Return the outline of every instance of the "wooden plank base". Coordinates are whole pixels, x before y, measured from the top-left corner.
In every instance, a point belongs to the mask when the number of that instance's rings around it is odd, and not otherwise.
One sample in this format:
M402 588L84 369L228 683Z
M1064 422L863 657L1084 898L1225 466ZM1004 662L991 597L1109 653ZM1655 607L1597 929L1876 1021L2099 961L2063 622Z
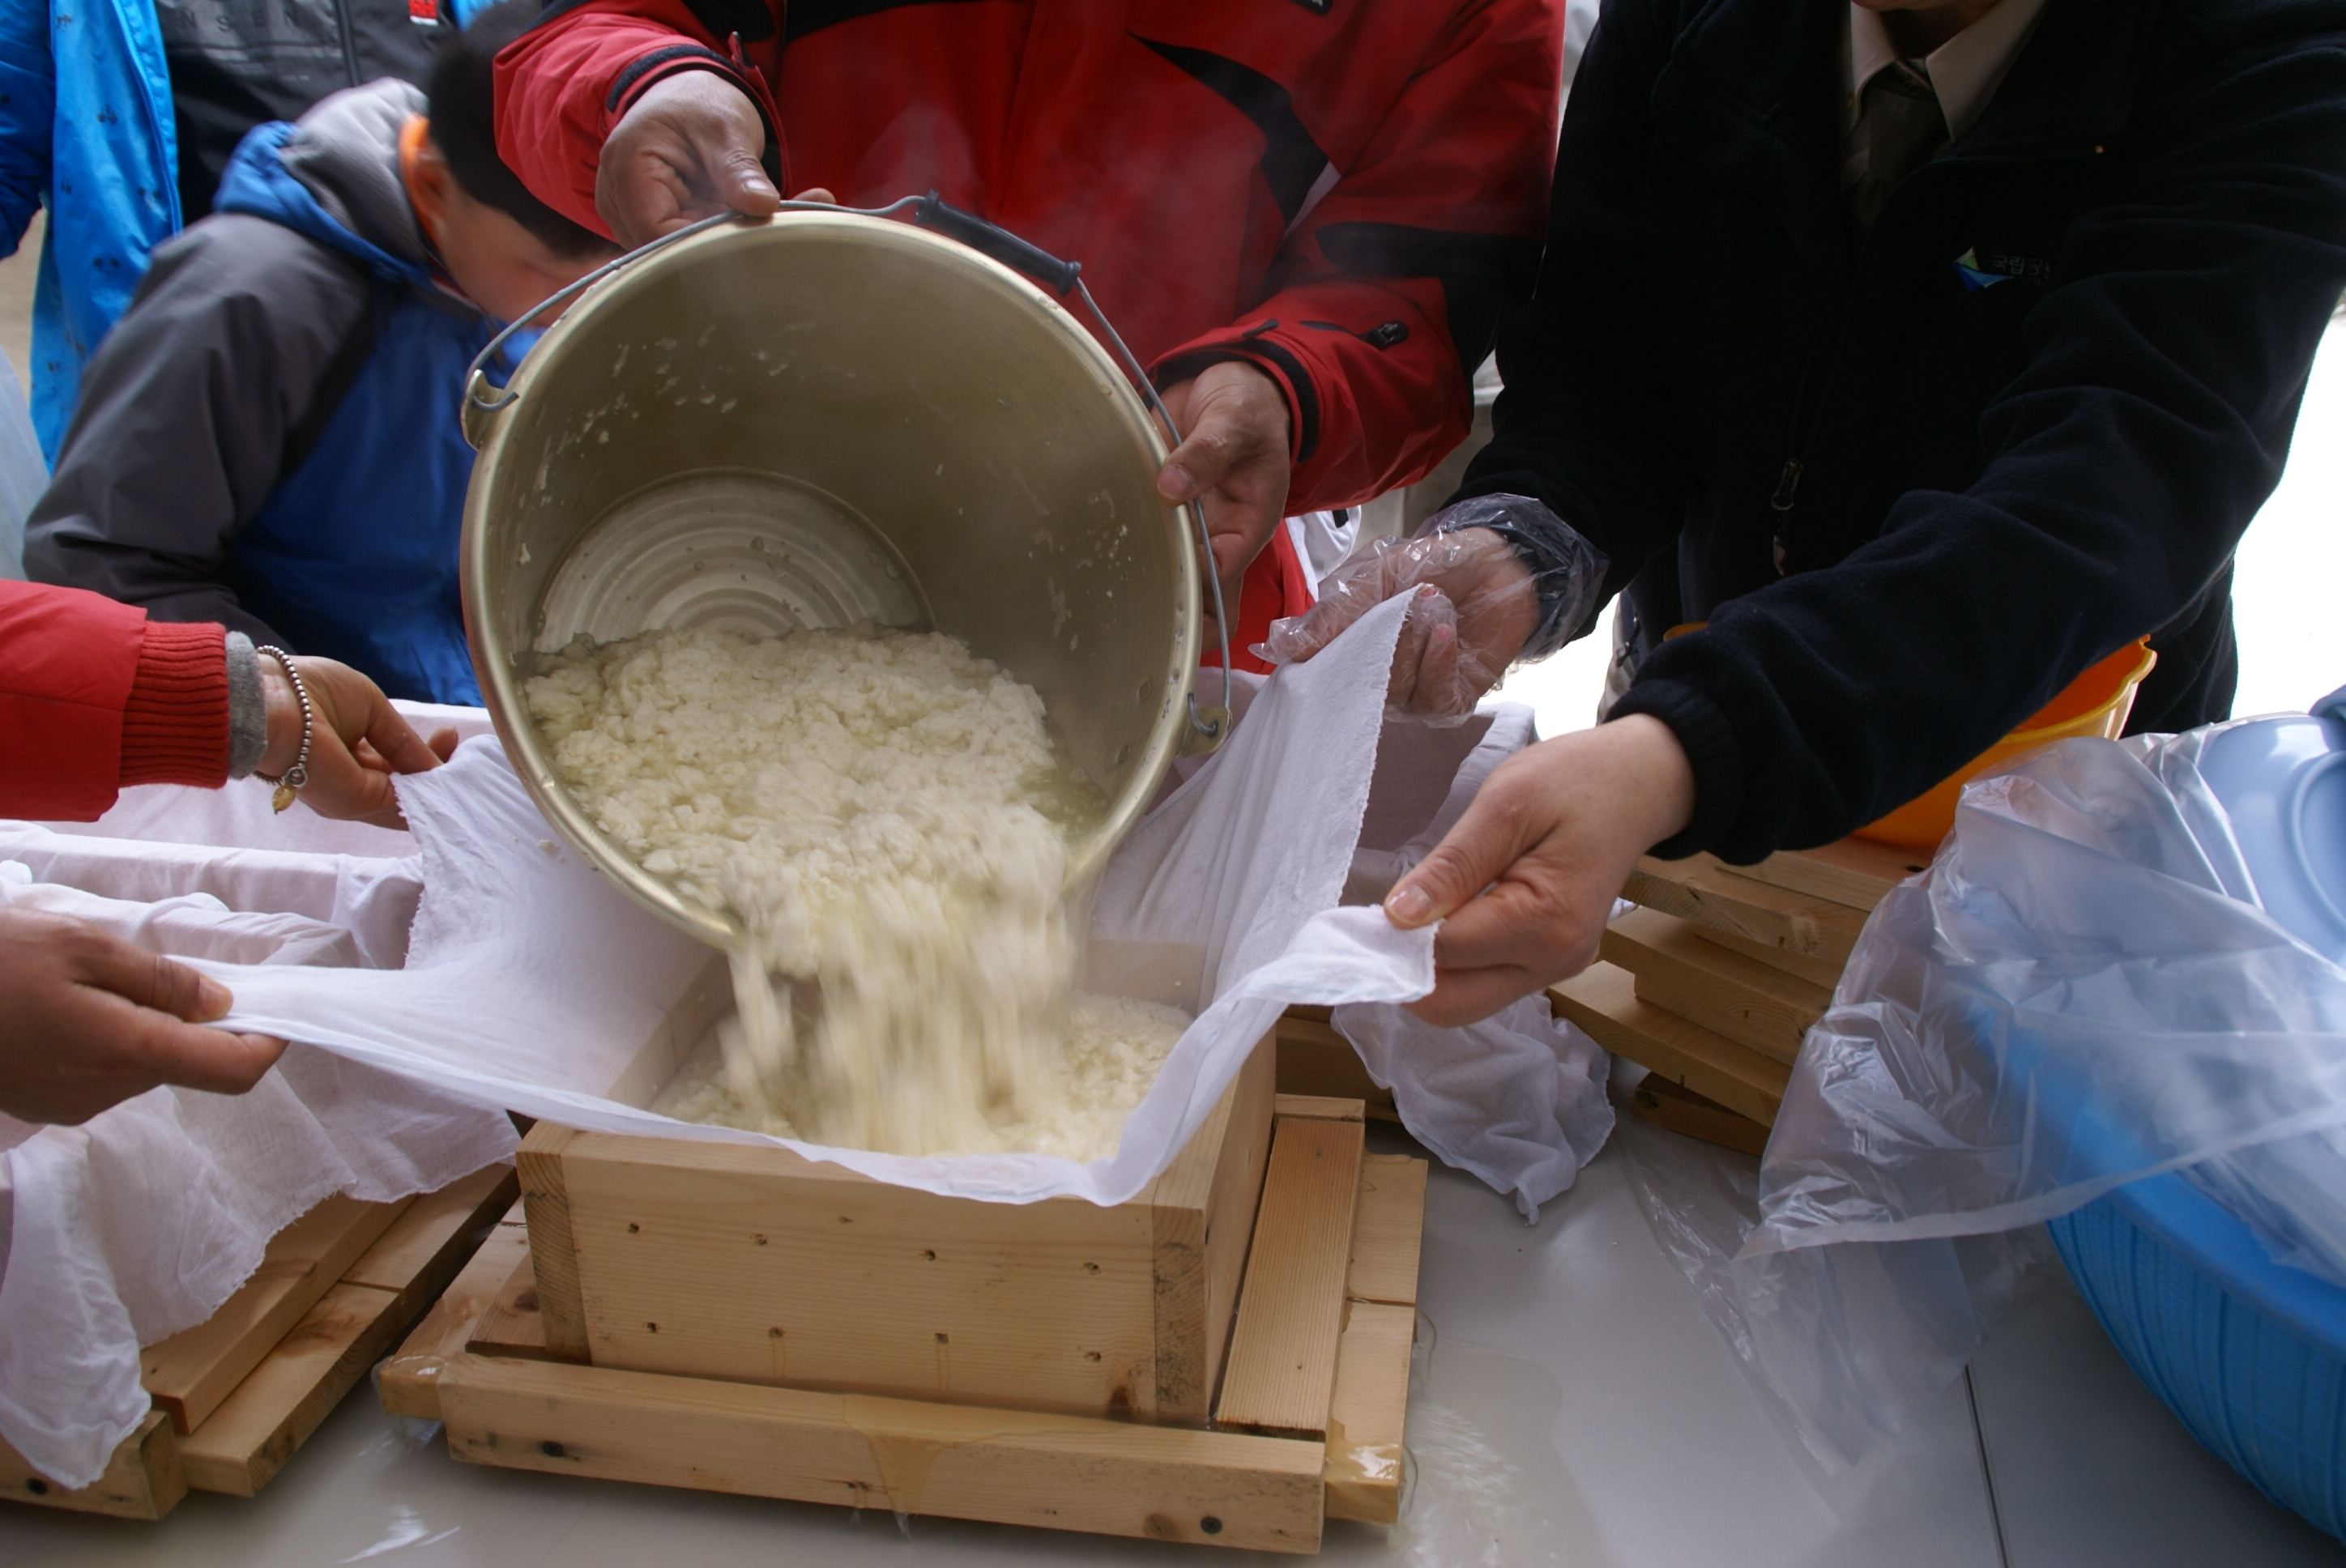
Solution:
M143 1349L141 1356L143 1380L157 1407L170 1416L178 1432L185 1436L204 1421L400 1216L409 1203L371 1204L333 1194L270 1238L256 1273L206 1321Z
M443 1293L497 1218L519 1196L512 1166L487 1167L434 1194L418 1196L202 1424L179 1441L190 1488L240 1496L256 1496L372 1367Z
M339 1283L320 1298L290 1334L197 1430L179 1441L190 1487L250 1498L268 1483L407 1325L399 1319L397 1293L365 1286Z
M1318 1438L1325 1433L1342 1322L1345 1286L1362 1163L1362 1128L1360 1123L1282 1116L1279 1119L1215 1419L1219 1427Z
M172 1423L164 1412L151 1410L138 1430L117 1447L99 1480L82 1489L66 1489L39 1473L10 1447L0 1443L0 1497L48 1508L139 1520L157 1520L168 1513L189 1490Z
M290 1293L304 1293L321 1264L342 1258L338 1274L248 1372L216 1398L194 1430L181 1436L161 1395L140 1430L118 1445L101 1481L77 1492L57 1487L0 1445L0 1496L55 1508L141 1519L160 1518L191 1489L250 1497L270 1481L381 1355L434 1303L518 1193L512 1166L487 1167L439 1191L392 1205L359 1205L346 1198L332 1198L274 1239L262 1274L209 1323L174 1339L163 1366L185 1373L178 1387L208 1390L267 1313L278 1311Z
M1363 1158L1347 1284L1348 1301L1327 1428L1326 1503L1328 1517L1388 1524L1398 1519L1404 1475L1403 1432L1417 1316L1416 1299L1428 1168L1426 1161L1402 1156L1369 1155Z
M452 1455L471 1463L1116 1535L1296 1553L1316 1552L1321 1530L1324 1453L1321 1444L1074 1417L973 1408L468 1355L449 1365L438 1389Z
M1337 1331L1320 1439L1016 1410L610 1369L548 1360L539 1316L521 1305L533 1282L527 1248L496 1238L389 1362L378 1382L388 1410L444 1420L453 1455L468 1462L719 1492L1283 1553L1315 1553L1325 1517L1390 1522L1397 1514L1427 1164L1406 1156L1360 1155L1357 1110L1309 1102L1278 1121L1272 1146L1289 1151L1267 1183L1238 1308L1256 1287L1292 1293L1298 1273L1321 1278ZM1271 1267L1272 1254L1310 1253L1311 1268ZM1296 1221L1314 1214L1326 1237Z
M516 1200L395 1352L384 1361L375 1384L382 1404L389 1413L424 1420L440 1420L437 1381L447 1362L464 1354L479 1321L529 1255L522 1204Z
M1326 1434L1327 1460L1324 1477L1328 1517L1388 1524L1397 1521L1403 1477L1403 1431L1416 1316L1414 1307L1354 1300L1351 1302L1340 1346L1338 1369Z
M1372 1154L1363 1156L1346 1287L1350 1299L1415 1306L1429 1166L1426 1161L1410 1156Z
M525 1250L502 1288L497 1291L465 1348L476 1355L503 1356L531 1359L566 1359L549 1350L538 1302L534 1265Z

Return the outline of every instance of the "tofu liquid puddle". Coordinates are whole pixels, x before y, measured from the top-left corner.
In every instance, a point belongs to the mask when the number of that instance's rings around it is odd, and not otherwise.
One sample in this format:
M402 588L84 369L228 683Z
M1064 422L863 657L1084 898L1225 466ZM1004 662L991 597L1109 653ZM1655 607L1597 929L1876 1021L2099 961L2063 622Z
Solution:
M1390 1561L1434 1568L1523 1568L1549 1563L1599 1568L1609 1561L1593 1512L1563 1461L1554 1432L1565 1401L1556 1375L1539 1364L1455 1339L1437 1339L1422 1312L1403 1448L1405 1483L1401 1518L1389 1531Z
M658 632L600 647L579 642L549 659L526 693L565 784L623 850L688 898L740 916L750 937L730 957L737 1012L696 1049L655 1110L821 1143L911 1155L1039 1151L1087 1161L1113 1152L1117 1133L1188 1019L1172 1009L1074 993L1089 891L1065 887L1067 844L1105 809L1100 797L1058 763L1037 695L948 636L862 629L759 638L708 630Z

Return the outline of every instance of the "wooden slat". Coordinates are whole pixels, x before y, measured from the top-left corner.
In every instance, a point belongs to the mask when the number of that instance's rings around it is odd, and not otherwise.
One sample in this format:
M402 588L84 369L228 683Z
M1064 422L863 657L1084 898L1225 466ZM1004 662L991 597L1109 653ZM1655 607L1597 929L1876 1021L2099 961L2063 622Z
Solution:
M1358 1122L1364 1118L1364 1103L1356 1097L1302 1095L1281 1092L1276 1095L1275 1113L1277 1116Z
M452 1455L465 1461L550 1472L1117 1535L1292 1553L1316 1552L1322 1522L1325 1453L1321 1443L730 1383L530 1361L465 1357L449 1365L439 1388Z
M1639 860L1623 892L1631 901L1789 952L1844 964L1865 920L1862 914L1840 904L1733 875L1707 854L1682 860Z
M145 1386L183 1437L202 1422L402 1214L408 1203L368 1204L338 1195L328 1198L273 1237L256 1273L206 1322L145 1349L140 1357Z
M1362 1127L1358 1123L1281 1118L1277 1125L1216 1420L1224 1428L1318 1437L1325 1432L1341 1324L1345 1281L1362 1158Z
M1382 1523L1397 1521L1403 1478L1403 1431L1416 1314L1413 1307L1357 1300L1351 1304L1340 1344L1338 1368L1326 1439L1325 1505L1328 1517Z
M1599 961L1583 973L1549 989L1555 1007L1608 1050L1696 1090L1740 1115L1771 1125L1789 1081L1790 1067L1635 997L1633 977L1626 971Z
M1203 1425L1209 1414L1229 1336L1269 1154L1275 1095L1276 1046L1267 1039L1259 1044L1205 1125L1141 1196L1149 1213L1154 1324L1155 1418L1161 1423Z
M1617 918L1602 935L1601 958L1635 974L1637 996L1788 1064L1795 1060L1806 1032L1831 1003L1830 990L1703 941L1690 922L1642 907Z
M1630 1094L1630 1112L1639 1119L1668 1131L1756 1156L1763 1155L1770 1129L1657 1074L1648 1074Z
M338 1284L315 1303L286 1338L180 1445L189 1483L193 1489L250 1497L273 1478L316 1428L393 1343L404 1325L402 1293L362 1285Z
M86 1488L66 1489L41 1475L9 1446L0 1443L0 1497L48 1508L138 1520L157 1520L170 1512L189 1490L172 1423L161 1410L150 1410L136 1431L116 1447L101 1477Z
M587 1329L572 1231L565 1166L566 1152L580 1134L541 1121L524 1137L517 1155L517 1167L530 1236L542 1318L549 1351L558 1359L583 1361L589 1358Z
M202 1423L180 1443L190 1487L250 1497L269 1482L365 1371L443 1292L518 1194L513 1167L499 1164L416 1198Z
M1363 1156L1348 1268L1346 1292L1353 1299L1413 1306L1416 1300L1429 1166L1426 1161L1410 1156L1370 1154Z
M435 1298L519 1195L514 1166L501 1164L484 1168L434 1193L417 1196L375 1243L343 1273L342 1282L411 1295L418 1310Z
M535 1272L530 1259L525 1253L480 1318L465 1348L471 1354L556 1360L548 1351L536 1289Z
M1832 992L1838 985L1844 967L1841 962L1796 954L1769 944L1749 941L1734 933L1688 922L1693 933L1703 941L1726 951L1765 964Z
M1752 866L1719 864L1729 873L1869 912L1897 884L1928 868L1929 854L1851 837L1820 848L1780 852Z
M379 1396L387 1412L427 1420L439 1420L437 1380L449 1359L463 1353L478 1320L529 1250L521 1204L515 1203L382 1368L375 1381Z
M1399 1120L1391 1089L1376 1084L1349 1041L1328 1022L1329 1009L1293 1007L1275 1025L1278 1056L1278 1087L1281 1093L1361 1100L1370 1118L1390 1121Z

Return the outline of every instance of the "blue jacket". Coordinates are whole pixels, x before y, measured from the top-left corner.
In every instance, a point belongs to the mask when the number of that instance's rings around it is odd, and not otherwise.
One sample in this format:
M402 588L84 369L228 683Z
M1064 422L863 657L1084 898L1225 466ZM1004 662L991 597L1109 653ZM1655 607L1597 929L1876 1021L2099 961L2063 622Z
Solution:
M87 357L129 303L155 245L180 228L173 116L163 45L151 0L14 0L0 8L0 236L10 254L42 205L52 212L37 275L32 341L32 412L46 456L55 460Z
M156 246L181 229L180 160L165 41L152 0L9 0L0 6L0 256L13 253L37 209L46 205L50 217L38 272L32 337L32 411L45 455L53 462L72 412L81 372L97 346L128 306ZM484 0L456 0L446 11L460 25L483 7ZM384 23L370 12L342 18L362 33ZM230 8L205 7L207 22L235 15ZM387 41L413 52L413 42L385 34ZM371 60L387 51L361 47Z
M331 656L363 670L393 696L463 704L479 701L461 621L457 546L472 457L457 418L464 372L497 325L438 284L398 176L398 130L423 100L412 87L389 80L329 97L296 126L272 122L250 132L231 162L211 215L158 249L147 286L91 361L52 484L26 526L27 576L91 588L171 620L215 620L301 652Z

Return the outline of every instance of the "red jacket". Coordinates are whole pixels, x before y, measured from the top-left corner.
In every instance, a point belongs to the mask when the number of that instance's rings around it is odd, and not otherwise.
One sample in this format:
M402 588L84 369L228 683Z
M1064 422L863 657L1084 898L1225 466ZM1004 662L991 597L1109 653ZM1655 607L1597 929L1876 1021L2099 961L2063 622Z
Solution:
M112 806L119 788L152 782L216 787L226 780L229 752L229 698L223 628L217 624L151 622L143 610L76 589L0 581L0 816L40 820L93 820Z
M1294 467L1288 512L1355 504L1423 476L1468 433L1470 373L1487 351L1502 302L1525 292L1539 253L1560 91L1562 4L1547 0L556 0L544 21L498 56L495 108L499 151L541 199L602 233L594 200L597 156L607 133L646 87L680 70L716 69L745 87L767 117L785 191L826 186L848 205L871 206L932 188L1061 257L1077 260L1106 313L1162 382L1180 379L1217 358L1243 358L1270 374L1289 398ZM1245 606L1290 614L1301 577L1282 531L1250 572ZM1255 641L1270 616L1241 614L1236 643Z

